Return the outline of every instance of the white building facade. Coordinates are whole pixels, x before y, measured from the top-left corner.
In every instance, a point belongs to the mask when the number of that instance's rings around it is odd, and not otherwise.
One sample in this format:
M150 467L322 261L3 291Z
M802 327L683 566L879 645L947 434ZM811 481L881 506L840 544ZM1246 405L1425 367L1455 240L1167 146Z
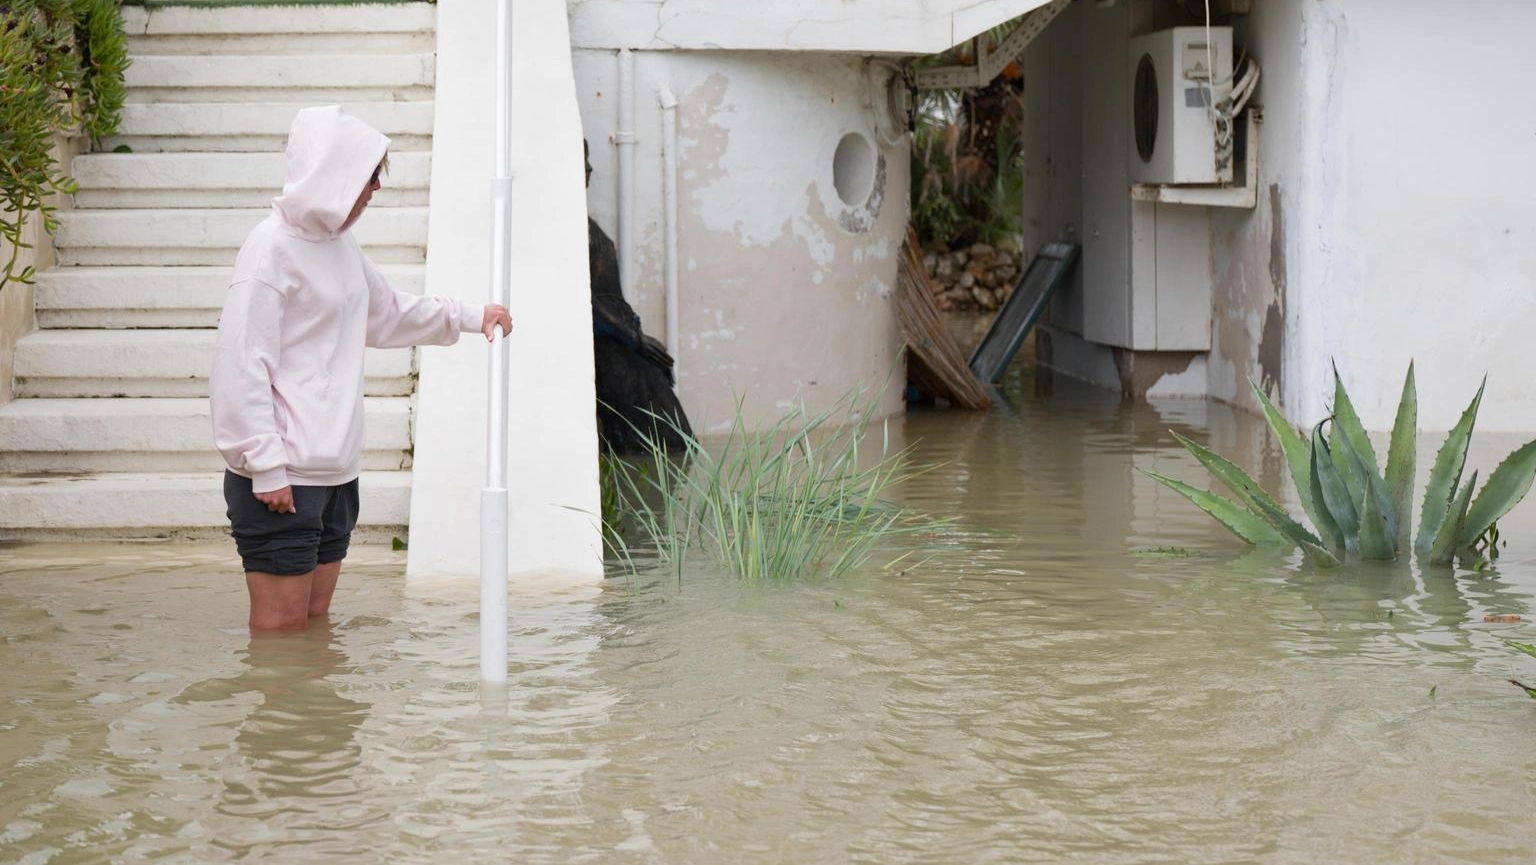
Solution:
M1255 206L1250 209L1133 202L1128 193L1133 162L1131 40L1150 31L1204 23L1203 4L1156 0L1073 3L1026 52L1030 193L1025 204L1030 243L1061 239L1084 244L1079 282L1056 303L1041 342L1042 360L1061 371L1137 394L1207 396L1254 408L1246 381L1260 382L1298 423L1313 423L1327 416L1335 361L1364 419L1373 429L1389 428L1407 364L1416 360L1421 428L1440 431L1452 425L1486 372L1490 383L1478 425L1487 431L1536 429L1536 394L1523 386L1525 336L1536 324L1536 286L1533 282L1536 174L1528 155L1536 136L1536 109L1522 92L1536 64L1523 42L1536 25L1536 6L1511 0L1476 0L1455 4L1377 0L1214 0L1213 24L1232 27L1234 45L1262 64L1263 76L1252 105L1261 109ZM1166 350L1144 338L1171 317L1195 328L1195 340Z

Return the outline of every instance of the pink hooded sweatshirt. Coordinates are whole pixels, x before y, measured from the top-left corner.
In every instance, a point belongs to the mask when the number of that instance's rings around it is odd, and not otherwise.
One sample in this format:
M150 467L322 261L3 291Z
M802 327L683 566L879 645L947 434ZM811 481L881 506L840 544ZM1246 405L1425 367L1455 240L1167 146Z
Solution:
M253 493L272 492L289 485L335 486L357 478L364 432L363 373L365 348L456 343L460 332L479 331L484 311L446 298L420 297L391 289L378 269L363 253L345 221L389 147L388 138L335 106L302 109L292 124L286 151L286 181L270 215L252 231L238 255L220 321L210 386L214 441L232 471L253 481Z

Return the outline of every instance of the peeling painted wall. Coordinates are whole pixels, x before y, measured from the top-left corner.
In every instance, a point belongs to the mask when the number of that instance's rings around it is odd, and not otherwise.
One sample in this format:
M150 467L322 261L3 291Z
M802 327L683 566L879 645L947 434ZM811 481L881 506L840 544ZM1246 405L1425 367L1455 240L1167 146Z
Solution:
M1247 380L1259 382L1297 423L1313 423L1328 415L1335 360L1367 425L1379 430L1390 425L1407 363L1416 359L1422 429L1442 430L1452 425L1485 371L1491 376L1478 427L1493 430L1536 430L1536 393L1522 386L1529 335L1536 327L1536 159L1536 106L1525 96L1536 62L1524 43L1536 27L1536 5L1483 0L1452 4L1405 3L1388 0L1262 0L1236 19L1237 37L1263 65L1264 75L1253 104L1263 108L1258 206L1252 211L1211 209L1212 334L1206 369L1209 395L1254 409ZM1057 56L1073 51L1090 58L1085 15L1154 13L1153 27L1173 26L1171 2L1132 0L1108 8L1075 3L1026 56L1033 94L1030 147L1049 147L1046 157L1031 153L1031 180L1042 174L1025 209L1034 240L1093 234L1090 213L1075 224L1061 212L1059 173L1076 132L1083 199L1119 166L1120 152L1091 137L1092 76L1072 81ZM1105 302L1088 287L1060 299L1052 310L1052 350L1080 366L1090 381L1106 377L1108 366L1092 342L1077 343ZM1085 115L1074 122L1064 106L1082 98Z
M1421 428L1440 431L1452 425L1486 371L1490 377L1479 430L1536 430L1536 393L1525 386L1530 334L1536 327L1536 159L1536 108L1525 94L1536 65L1526 43L1536 28L1536 5L1486 0L1439 4L1360 0L1266 0L1255 5L1249 35L1266 72L1257 97L1265 110L1260 208L1250 215L1221 218L1215 267L1225 292L1217 304L1220 369L1213 358L1213 393L1228 398L1245 376L1268 378L1280 356L1279 389L1291 418L1309 424L1327 415L1334 359L1366 423L1376 430L1389 427L1408 361L1416 360Z
M670 50L751 50L923 54L936 53L1045 4L1046 0L788 0L569 0L573 45L578 48Z
M1260 164L1258 204L1254 210L1219 209L1211 212L1214 285L1212 347L1209 362L1210 395L1254 411L1259 407L1247 382L1259 383L1269 396L1295 415L1297 395L1285 389L1292 362L1287 354L1288 335L1305 310L1288 308L1287 288L1294 258L1299 260L1298 239L1306 233L1298 219L1302 202L1299 184L1304 167L1296 133L1304 127L1304 107L1301 100L1303 32L1302 4L1273 0L1256 4L1253 14L1237 28L1235 39L1248 44L1263 68L1261 87L1253 103L1263 107L1265 120L1259 129Z
M714 433L730 427L738 398L750 420L775 419L799 397L815 412L855 389L889 387L879 407L884 414L900 410L902 378L892 296L899 250L907 220L909 152L905 140L884 144L871 106L881 95L861 59L846 56L728 52L639 52L636 57L635 274L625 291L650 334L665 333L661 120L657 92L664 85L676 95L679 155L679 394L697 430ZM615 51L579 49L574 56L579 98L594 171L588 195L589 213L616 241L618 69ZM867 139L875 169L870 190L846 204L834 184L834 154L848 133Z

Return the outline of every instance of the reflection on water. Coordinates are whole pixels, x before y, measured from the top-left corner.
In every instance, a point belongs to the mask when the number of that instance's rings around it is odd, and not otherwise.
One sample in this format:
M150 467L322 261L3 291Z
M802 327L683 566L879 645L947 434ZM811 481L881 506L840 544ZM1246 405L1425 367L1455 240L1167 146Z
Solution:
M280 840L283 845L321 844L332 829L359 829L386 816L382 813L370 814L358 795L364 788L358 773L361 750L355 738L368 713L368 704L344 697L338 690L339 679L350 670L329 622L322 621L302 634L253 636L240 658L245 667L237 676L204 680L188 687L169 702L174 706L231 702L248 695L257 701L239 724L215 814L233 819L218 844L240 848L252 842L241 838L243 828L257 829L262 841L276 825L286 824Z
M1026 381L990 416L918 412L895 426L898 437L938 467L901 491L906 503L956 521L916 551L893 550L847 580L746 587L698 567L575 591L518 590L513 599L509 683L496 693L479 689L474 585L403 585L400 554L360 549L346 569L333 623L295 635L251 639L241 626L246 599L228 549L189 546L0 549L0 861L84 861L699 862L1505 862L1530 860L1536 706L1504 680L1536 673L1505 641L1536 639L1536 626L1484 622L1489 614L1528 616L1536 577L1536 505L1518 509L1502 527L1511 547L1493 574L1376 563L1337 574L1310 570L1291 552L1247 549L1138 468L1202 482L1201 470L1166 432L1175 428L1235 456L1272 490L1284 488L1284 464L1257 421L1203 401L1134 404L1063 381ZM1497 461L1512 444L1492 435L1472 455L1479 468Z

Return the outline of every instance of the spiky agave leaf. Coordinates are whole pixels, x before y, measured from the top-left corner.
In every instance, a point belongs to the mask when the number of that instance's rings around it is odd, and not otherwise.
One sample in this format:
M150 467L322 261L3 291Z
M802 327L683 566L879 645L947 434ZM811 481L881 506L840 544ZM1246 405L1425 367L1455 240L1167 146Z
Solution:
M1154 472L1142 470L1142 473L1184 496L1247 543L1255 545L1282 545L1290 542L1271 526L1267 520L1238 504L1211 492Z
M1261 388L1250 379L1249 383L1263 410L1264 416L1278 439L1303 510L1315 527L1322 529L1318 504L1311 487L1311 448L1309 443L1274 405Z
M1367 473L1366 486L1360 518L1360 532L1358 548L1363 559L1390 560L1396 558L1393 540L1396 530L1383 511L1383 502L1387 499L1378 480Z
M1344 533L1326 503L1327 499L1323 487L1324 471L1318 460L1329 460L1329 455L1325 446L1316 445L1310 448L1308 481L1312 497L1316 505L1317 511L1314 522L1329 549L1341 557L1348 547ZM1315 429L1313 435L1314 442L1321 442L1321 433Z
M1457 545L1468 546L1524 498L1536 480L1536 441L1532 441L1513 452L1489 476L1487 482L1468 510Z
M1333 369L1335 384L1332 432L1347 439L1355 451L1373 472L1380 472L1374 448L1343 383L1335 363Z
M1430 564L1439 565L1450 564L1460 546L1459 541L1477 479L1477 474L1475 470L1451 504L1439 530L1435 536L1428 551Z
M1430 473L1420 514L1420 523L1415 546L1416 552L1421 555L1428 553L1445 524L1452 499L1456 496L1479 406L1486 384L1485 376L1474 397L1446 438L1436 457Z
M1361 518L1361 544L1371 544L1372 552L1367 554L1363 545L1360 552L1369 559L1393 558L1390 550L1384 552L1376 540L1378 526L1366 526L1364 515L1369 508L1386 520L1386 536L1390 545L1397 533L1396 516L1370 439L1354 407L1335 365L1334 369L1335 393L1331 443L1335 458L1335 463L1351 493L1352 502ZM1368 531L1372 537L1365 537Z
M1410 362L1393 428L1388 452L1385 481L1387 494L1395 520L1394 548L1400 552L1407 550L1412 532L1411 521L1411 499L1416 473L1416 440L1417 404L1414 365Z
M1312 435L1313 449L1313 470L1317 478L1323 505L1327 508L1339 530L1346 548L1357 548L1359 531L1359 517L1351 494L1322 431L1325 421L1315 425Z
M1304 553L1309 560L1322 567L1335 567L1340 565L1342 561L1338 555L1318 543L1316 538L1294 521L1286 512L1269 498L1255 503L1260 512L1275 525L1287 525L1301 530L1299 536L1290 538Z
M1244 471L1228 460L1174 431L1173 436L1190 451L1210 473L1225 485L1250 510L1263 517L1278 531L1310 555L1324 562L1337 563L1337 558L1325 548L1320 540L1292 517Z

